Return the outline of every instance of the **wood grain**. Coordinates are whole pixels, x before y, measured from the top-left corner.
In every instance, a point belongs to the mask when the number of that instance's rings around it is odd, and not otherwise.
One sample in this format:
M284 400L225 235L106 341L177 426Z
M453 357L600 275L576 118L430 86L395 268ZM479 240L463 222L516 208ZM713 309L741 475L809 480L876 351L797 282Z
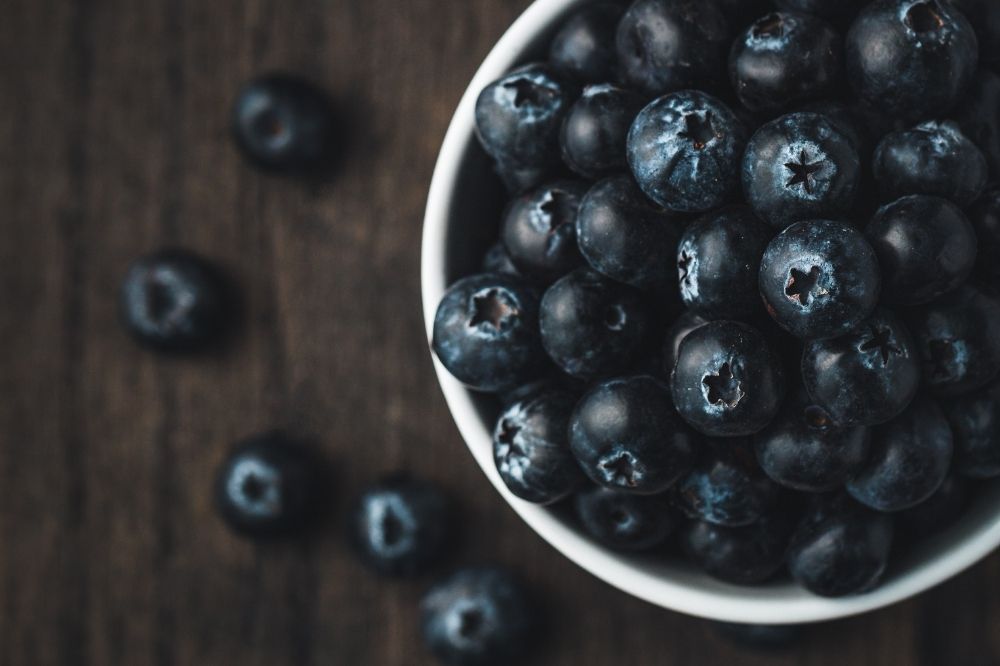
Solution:
M995 557L919 599L868 616L815 628L800 646L778 655L754 655L722 641L706 623L650 607L608 587L575 568L532 533L484 482L456 432L435 382L423 339L418 278L421 216L434 159L453 109L479 61L528 0L149 0L4 0L0 28L0 350L0 665L431 664L420 646L414 609L426 581L390 585L367 574L345 549L339 517L310 541L256 547L222 530L211 509L208 491L214 469L232 441L260 429L281 426L309 437L336 465L338 508L367 480L402 467L441 481L460 499L468 534L453 562L500 561L521 569L550 607L552 641L535 663L573 666L619 664L987 665L1000 663L1000 561ZM242 286L246 299L246 333L222 356L189 360L157 358L132 346L117 325L116 286L131 258L162 245L188 246L220 262ZM262 176L244 167L228 141L227 110L240 81L274 68L299 72L332 90L350 115L343 131L353 137L343 168L330 183L310 186Z

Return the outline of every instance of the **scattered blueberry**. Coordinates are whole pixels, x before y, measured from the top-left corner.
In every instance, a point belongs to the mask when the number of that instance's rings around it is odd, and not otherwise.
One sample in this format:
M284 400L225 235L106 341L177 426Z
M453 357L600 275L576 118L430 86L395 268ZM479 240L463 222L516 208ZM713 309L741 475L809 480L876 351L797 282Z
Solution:
M622 551L637 551L648 550L661 545L674 530L679 522L668 501L661 495L640 495L599 487L593 487L578 493L573 501L577 517L588 534L600 543L612 549Z
M616 27L624 11L620 5L607 2L583 7L563 23L550 44L549 59L553 66L567 77L586 83L602 83L615 80L617 71L616 48Z
M758 584L770 579L782 568L790 531L789 519L782 515L768 515L755 524L739 527L726 527L705 522L693 522L683 534L683 545L690 559L700 566L708 574L726 582L742 585Z
M551 282L583 262L577 246L575 224L576 216L580 201L587 190L587 185L579 181L560 180L537 188L516 198L507 208L502 225L501 237L511 260L521 273L544 282Z
M571 170L585 177L593 179L627 170L626 144L628 132L635 118L644 105L643 98L636 93L608 84L589 85L570 109L562 126L560 141L563 160Z
M480 274L461 279L449 288L438 307L434 321L432 346L440 361L456 379L477 390L494 392L508 390L533 379L542 371L545 357L538 328L539 294L516 276L496 274Z
M929 498L917 505L899 512L898 516L901 527L914 537L924 537L942 531L956 522L968 504L969 498L969 483L958 475L949 474L938 488Z
M942 405L954 435L955 452L954 469L961 475L976 479L988 479L1000 476L1000 382L961 397L945 401Z
M662 368L665 374L669 378L676 364L678 356L680 345L690 332L702 326L710 321L693 310L685 310L669 327L666 334L662 355Z

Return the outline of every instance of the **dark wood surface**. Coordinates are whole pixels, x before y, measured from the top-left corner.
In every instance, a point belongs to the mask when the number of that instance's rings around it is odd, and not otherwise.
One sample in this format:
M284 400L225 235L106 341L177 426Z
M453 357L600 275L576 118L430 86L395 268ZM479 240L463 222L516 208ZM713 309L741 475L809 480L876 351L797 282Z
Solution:
M2 0L0 9L0 665L429 664L418 637L415 608L425 581L390 584L365 573L344 545L339 518L310 541L258 547L229 535L212 514L209 489L213 471L232 440L275 425L310 436L337 466L337 508L366 481L402 467L439 480L460 498L468 537L453 562L499 561L517 567L549 602L552 637L539 664L591 665L750 664L1000 664L1000 559L994 557L914 602L813 630L799 647L768 657L745 652L720 639L706 623L648 606L602 584L566 561L525 527L487 484L464 448L437 387L425 346L418 291L420 221L434 160L453 109L479 61L528 0ZM133 346L116 324L116 288L129 260L162 245L184 245L215 259L235 276L247 297L246 333L223 355L190 360L160 359ZM351 155L335 179L319 187L262 177L242 165L227 139L227 109L240 81L270 68L293 70L322 83L353 110Z

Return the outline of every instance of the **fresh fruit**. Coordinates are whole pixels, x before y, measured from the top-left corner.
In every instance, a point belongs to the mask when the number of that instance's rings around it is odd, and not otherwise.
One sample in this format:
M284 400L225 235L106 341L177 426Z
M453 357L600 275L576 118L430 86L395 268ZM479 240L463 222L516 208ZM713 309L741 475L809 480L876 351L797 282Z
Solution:
M976 74L962 102L953 114L966 136L973 141L986 157L992 174L1000 173L1000 77L987 68L980 68Z
M761 583L771 578L782 568L790 531L789 521L782 515L764 517L756 524L740 527L726 527L705 522L693 522L683 534L683 546L689 558L711 576L733 584L746 585Z
M942 531L957 521L967 506L969 498L969 483L959 475L949 474L938 488L928 499L913 507L898 513L898 524L913 537L920 538Z
M813 14L839 23L851 20L869 0L841 0L835 3L828 0L773 0L774 4L783 10Z
M964 396L946 401L942 403L946 416L954 434L955 458L953 466L956 471L966 477L977 479L988 479L1000 476L1000 383L995 382L989 386Z
M513 263L503 243L498 241L491 246L484 255L481 264L481 269L483 273L502 273L516 276L520 276L520 272Z
M622 6L609 2L591 5L579 10L564 22L552 40L549 49L549 60L555 68L567 77L586 83L602 83L614 81L616 74L616 28L623 11Z
M995 290L1000 290L1000 188L993 187L987 190L971 208L968 213L969 219L973 225L978 240L976 274L980 279Z
M976 33L979 47L979 58L982 63L993 65L1000 64L1000 6L993 0L950 0L954 5L966 16Z
M583 263L577 246L575 220L580 201L587 190L587 184L578 181L560 180L539 187L517 198L507 207L502 224L501 237L511 260L521 273L542 282L550 282Z
M666 377L670 377L676 364L678 356L680 345L690 332L711 321L703 317L693 310L685 310L669 327L666 334L662 355L662 369Z
M639 494L656 494L666 490L689 469L693 459L694 437L671 409L670 392L664 384L649 376L636 376L607 381L592 388L577 404L570 422L570 444L573 452L588 477L601 486Z
M626 551L648 550L662 544L675 529L679 521L668 501L661 495L644 496L598 487L591 487L576 495L574 505L577 517L588 534L600 543L615 550Z
M626 145L629 130L635 118L644 105L643 98L636 93L608 84L599 84L586 87L582 95L569 110L561 130L560 141L563 160L570 169L585 177L594 179L627 170Z

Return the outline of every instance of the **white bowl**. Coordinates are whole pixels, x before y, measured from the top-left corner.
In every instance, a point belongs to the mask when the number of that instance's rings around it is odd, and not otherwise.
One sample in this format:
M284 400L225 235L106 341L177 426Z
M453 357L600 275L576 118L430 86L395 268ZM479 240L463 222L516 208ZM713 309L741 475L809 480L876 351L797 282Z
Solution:
M561 516L513 496L502 483L492 459L491 430L499 407L494 400L467 390L434 358L437 376L454 419L468 447L489 480L516 512L544 539L571 560L600 579L632 595L668 609L721 621L788 624L831 620L880 608L920 593L966 569L1000 545L1000 489L981 496L957 525L927 540L903 558L896 558L882 585L867 594L838 599L818 598L787 580L757 587L739 587L714 580L687 563L617 553L599 546ZM448 284L462 276L476 272L482 255L496 235L503 199L499 184L474 136L474 106L480 90L516 65L537 56L562 16L586 0L537 0L518 18L486 58L462 98L447 133L434 172L424 222L422 249L422 298L427 336L430 341L435 310Z

